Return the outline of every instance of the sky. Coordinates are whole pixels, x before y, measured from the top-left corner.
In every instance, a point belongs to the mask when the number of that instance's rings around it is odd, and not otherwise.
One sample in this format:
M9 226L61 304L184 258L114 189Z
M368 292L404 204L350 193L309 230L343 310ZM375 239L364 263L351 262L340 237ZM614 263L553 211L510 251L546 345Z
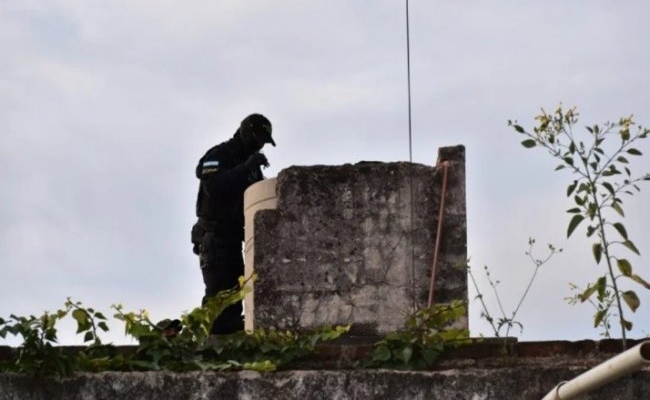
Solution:
M268 178L293 165L335 165L365 161L410 161L433 166L440 146L466 145L468 257L492 315L498 316L498 305L482 271L488 265L507 314L514 310L535 267L526 256L529 237L537 238L535 253L542 257L549 242L564 250L541 268L517 316L525 329L509 332L523 340L561 340L598 339L600 331L593 328L591 305L569 305L570 282L583 286L605 273L604 265L595 265L582 228L567 241L568 208L573 206L564 191L573 178L568 172L553 172L556 162L542 151L523 149L520 135L506 124L512 118L530 129L541 107L576 106L582 115L579 126L599 124L632 114L640 124L650 125L650 24L650 3L643 1L450 1L414 0L409 2L412 121L412 145L409 149L405 1L391 0L246 0L194 1L90 0L2 0L0 10L0 316L36 314L61 308L67 296L111 315L110 305L120 303L128 310L147 309L154 320L182 314L200 303L204 286L189 240L197 188L194 167L207 148L231 137L243 117L260 111L272 121L277 147L263 149L272 166L264 171ZM643 256L627 255L637 273L649 279L650 215L644 207L650 199L650 187L642 187L642 193L625 200L625 226ZM629 337L650 335L650 290L625 284L638 292L642 306L629 318L636 324ZM481 315L474 288L470 290L470 327L472 336L494 335ZM637 146L649 156L638 159L631 169L640 174L650 171L650 141ZM81 343L72 326L62 325L61 343ZM128 344L119 324L111 323L112 330L105 340Z

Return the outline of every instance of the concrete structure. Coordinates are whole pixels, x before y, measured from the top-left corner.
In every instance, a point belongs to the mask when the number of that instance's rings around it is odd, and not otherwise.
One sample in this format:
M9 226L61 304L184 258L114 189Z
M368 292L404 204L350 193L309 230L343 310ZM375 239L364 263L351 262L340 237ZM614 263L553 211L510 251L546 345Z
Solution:
M280 171L275 188L277 199L268 202L273 182L263 182L248 189L251 193L260 191L260 196L247 192L246 210L254 210L257 204L266 204L257 212L247 212L247 230L254 226L254 233L247 232L247 273L253 269L258 276L252 294L245 300L247 329L275 327L281 329L308 330L324 325L351 324L354 334L380 335L402 328L407 316L427 303L441 197L442 175L441 168L401 162L394 163L362 162L354 165L293 167ZM467 300L466 250L465 157L463 146L440 148L437 163L447 162L449 166L448 190L446 197L445 221L435 289L437 303L456 299Z
M0 374L0 400L62 400L117 399L141 400L158 399L182 399L241 400L264 399L309 400L313 399L364 400L382 399L409 400L425 399L466 400L539 400L560 381L569 380L620 351L620 341L604 341L520 343L488 341L460 349L453 354L447 355L433 371L351 370L353 359L345 359L339 350L338 357L317 356L292 366L293 370L265 373L247 371L237 372L196 372L184 373L162 372L113 372L78 374L70 378L33 378L11 374ZM619 400L646 399L650 390L650 369L645 369L610 383L597 391L580 398L586 400ZM353 353L361 350L349 348Z
M350 324L359 337L350 336L318 346L318 353L289 365L290 370L262 374L254 372L113 372L77 374L70 378L35 378L0 372L0 400L165 399L296 399L396 399L539 400L561 381L569 380L621 351L620 341L518 343L514 340L486 340L446 353L432 371L355 370L355 363L370 356L373 341L368 338L401 328L407 314L427 302L441 195L442 172L434 167L404 163L361 163L334 167L292 167L282 171L276 181L268 180L247 193L246 262L249 273L253 264L258 275L252 296L246 299L248 327L307 329L326 324ZM449 181L435 300L467 299L465 187L464 149L459 146L440 149L438 163L449 162ZM587 400L646 399L650 390L650 367L624 377L583 398ZM15 349L0 347L0 362L15 359ZM120 349L125 353L137 351L134 347Z

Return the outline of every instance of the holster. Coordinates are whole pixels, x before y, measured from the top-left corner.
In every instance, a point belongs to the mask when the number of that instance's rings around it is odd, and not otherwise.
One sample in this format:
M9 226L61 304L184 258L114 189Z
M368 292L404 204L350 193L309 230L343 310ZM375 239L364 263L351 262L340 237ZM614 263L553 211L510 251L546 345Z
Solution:
M201 269L210 268L215 268L219 265L228 267L236 257L241 257L241 241L236 241L225 239L214 232L208 231L204 233L204 234L199 244L199 258Z
M200 251L201 243L204 235L206 231L200 222L198 222L193 225L191 232L191 241L193 245L193 250L194 254L199 255Z

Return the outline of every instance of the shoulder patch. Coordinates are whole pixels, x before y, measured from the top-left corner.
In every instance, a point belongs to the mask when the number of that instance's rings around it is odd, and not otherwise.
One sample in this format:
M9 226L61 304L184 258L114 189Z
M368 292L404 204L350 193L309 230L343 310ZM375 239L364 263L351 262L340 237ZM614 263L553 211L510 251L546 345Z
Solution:
M217 172L219 167L219 161L206 161L202 163L202 169L201 174L203 175L211 173Z

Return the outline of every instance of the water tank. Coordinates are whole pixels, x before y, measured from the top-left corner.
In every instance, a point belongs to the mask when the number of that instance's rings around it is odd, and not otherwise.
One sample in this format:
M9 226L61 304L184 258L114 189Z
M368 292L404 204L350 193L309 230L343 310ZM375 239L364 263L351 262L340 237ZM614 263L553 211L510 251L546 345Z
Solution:
M245 239L244 254L245 272L245 276L248 277L252 275L254 271L254 218L255 214L258 210L269 209L275 209L277 205L276 188L276 178L271 178L256 183L247 188L244 194ZM253 292L252 291L244 298L245 320L245 330L251 330L254 328L253 318L254 306Z

